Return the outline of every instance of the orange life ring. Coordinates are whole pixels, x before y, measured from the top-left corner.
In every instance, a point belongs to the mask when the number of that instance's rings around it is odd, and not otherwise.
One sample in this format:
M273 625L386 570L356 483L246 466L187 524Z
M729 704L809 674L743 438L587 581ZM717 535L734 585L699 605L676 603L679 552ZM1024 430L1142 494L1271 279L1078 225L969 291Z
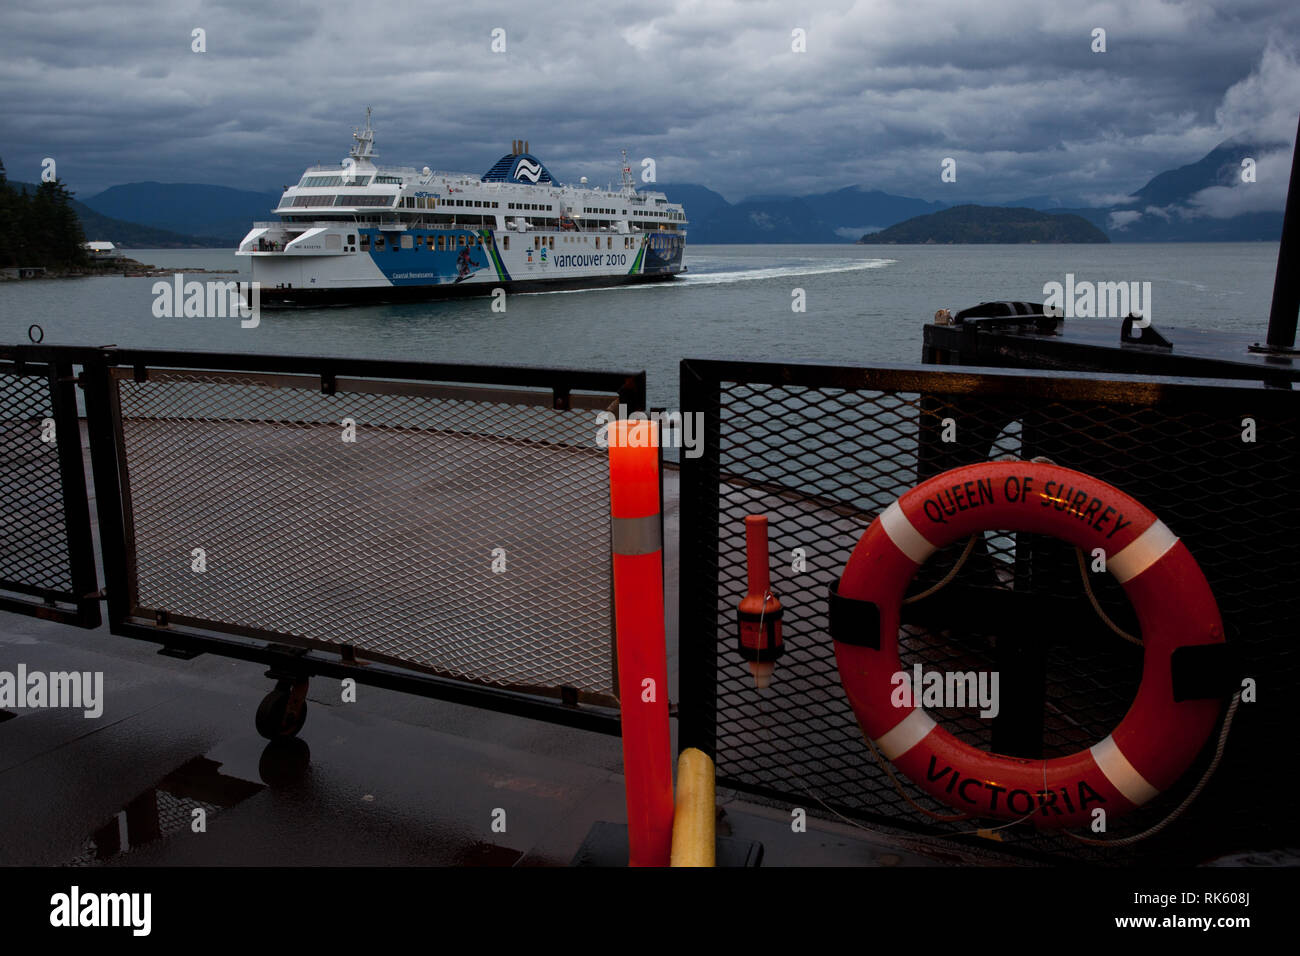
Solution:
M841 680L863 732L908 777L937 800L980 817L1027 819L1044 828L1089 824L1098 806L1110 814L1128 812L1170 786L1186 772L1214 729L1223 701L1206 695L1180 700L1173 675L1175 651L1224 643L1224 631L1217 605L1202 571L1184 544L1147 508L1110 485L1068 468L1029 462L999 460L946 471L910 490L879 515L862 535L832 595L831 628ZM1025 759L985 752L957 740L916 705L895 706L891 700L900 668L898 635L903 594L922 563L939 548L985 530L1023 531L1060 537L1089 553L1102 547L1108 569L1125 590L1137 614L1143 641L1143 678L1130 709L1108 737L1088 749L1051 759Z

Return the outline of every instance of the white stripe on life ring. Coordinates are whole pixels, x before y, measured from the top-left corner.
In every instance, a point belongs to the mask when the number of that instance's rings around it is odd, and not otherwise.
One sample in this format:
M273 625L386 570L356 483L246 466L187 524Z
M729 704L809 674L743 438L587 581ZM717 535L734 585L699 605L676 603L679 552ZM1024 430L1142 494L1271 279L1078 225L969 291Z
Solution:
M1098 767L1113 786L1134 806L1140 806L1159 793L1131 764L1114 741L1112 736L1108 736L1089 750Z
M1151 526L1117 554L1107 559L1106 565L1119 583L1124 583L1140 574L1155 563L1176 544L1179 540L1163 522L1156 520Z
M900 507L896 500L879 516L882 526L891 541L915 564L921 565L938 549L917 531Z
M935 726L935 722L922 708L916 707L902 721L874 742L887 759L893 760L903 755L927 736Z

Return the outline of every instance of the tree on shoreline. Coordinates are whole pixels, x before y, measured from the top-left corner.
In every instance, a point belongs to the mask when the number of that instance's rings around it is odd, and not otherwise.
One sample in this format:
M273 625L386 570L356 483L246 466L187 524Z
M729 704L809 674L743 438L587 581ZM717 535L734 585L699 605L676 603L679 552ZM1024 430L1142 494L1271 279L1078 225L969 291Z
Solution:
M33 266L60 269L82 267L90 264L90 258L85 246L85 236L78 216L71 206L72 194L60 180L40 183L33 191L9 183L0 159L0 267Z

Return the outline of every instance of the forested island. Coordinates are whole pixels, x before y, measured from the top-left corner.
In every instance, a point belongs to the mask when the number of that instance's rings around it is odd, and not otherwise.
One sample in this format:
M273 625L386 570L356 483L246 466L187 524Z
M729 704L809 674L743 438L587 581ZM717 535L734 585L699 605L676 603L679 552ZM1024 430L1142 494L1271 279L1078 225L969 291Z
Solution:
M959 206L906 220L878 232L865 235L856 242L863 244L1064 243L1109 243L1109 239L1101 230L1078 215L1049 213L1026 208L991 207L971 204Z
M92 261L84 244L86 240L79 217L72 207L72 197L61 181L44 182L30 191L9 182L0 160L0 268L35 266L54 272L88 270L92 267Z

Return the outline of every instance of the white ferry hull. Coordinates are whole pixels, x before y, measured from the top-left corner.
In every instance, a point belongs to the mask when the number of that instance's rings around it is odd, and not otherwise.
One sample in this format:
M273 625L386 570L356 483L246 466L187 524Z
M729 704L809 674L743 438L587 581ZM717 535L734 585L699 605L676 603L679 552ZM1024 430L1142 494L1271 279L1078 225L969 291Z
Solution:
M671 233L634 235L518 232L487 229L442 229L387 231L350 226L340 230L359 238L349 246L344 235L341 250L322 254L274 252L252 253L253 280L259 283L261 304L268 307L403 301L489 295L498 287L510 292L570 289L669 280L683 272L685 236Z

